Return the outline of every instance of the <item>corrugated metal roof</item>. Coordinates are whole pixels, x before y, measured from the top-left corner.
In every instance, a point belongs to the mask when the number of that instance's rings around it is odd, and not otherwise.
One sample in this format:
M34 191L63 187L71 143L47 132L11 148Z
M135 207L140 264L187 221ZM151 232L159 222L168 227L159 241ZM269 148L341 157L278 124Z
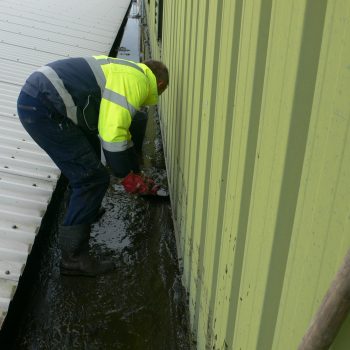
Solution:
M36 145L23 128L17 117L16 102L19 91L27 76L38 67L56 59L72 56L84 56L96 54L108 54L112 46L131 0L105 0L102 5L98 0L87 0L83 2L71 0L26 0L22 1L0 0L1 11L0 20L0 193L0 325L2 323L22 272L32 245L60 174L58 169L46 154Z

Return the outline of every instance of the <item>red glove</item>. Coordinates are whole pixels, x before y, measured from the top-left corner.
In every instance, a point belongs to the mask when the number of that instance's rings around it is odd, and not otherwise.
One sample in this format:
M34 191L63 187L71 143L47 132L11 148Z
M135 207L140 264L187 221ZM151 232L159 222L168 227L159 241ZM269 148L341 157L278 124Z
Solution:
M121 183L123 186L126 192L131 193L145 195L156 195L159 188L152 179L145 176L141 174L136 174L131 172L123 179Z

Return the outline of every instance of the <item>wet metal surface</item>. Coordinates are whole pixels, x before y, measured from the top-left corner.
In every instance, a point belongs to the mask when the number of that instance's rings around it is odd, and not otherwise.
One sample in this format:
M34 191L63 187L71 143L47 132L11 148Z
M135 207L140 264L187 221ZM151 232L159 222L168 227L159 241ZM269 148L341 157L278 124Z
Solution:
M140 1L132 2L127 22L125 26L123 37L120 46L118 50L118 57L121 58L136 61L140 61L140 37L141 39L140 30L140 20L142 9L142 5Z

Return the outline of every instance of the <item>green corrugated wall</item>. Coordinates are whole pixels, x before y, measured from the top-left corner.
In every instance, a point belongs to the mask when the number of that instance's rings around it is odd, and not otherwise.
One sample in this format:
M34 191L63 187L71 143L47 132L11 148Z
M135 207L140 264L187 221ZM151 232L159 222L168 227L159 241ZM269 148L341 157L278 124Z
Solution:
M350 0L163 0L163 28L161 41L157 41L159 0L145 0L152 55L168 64L171 78L169 88L161 98L160 112L165 152L179 252L183 267L183 282L188 292L191 325L198 349L286 350L296 349L350 245ZM332 348L337 350L350 349L350 321L348 317Z

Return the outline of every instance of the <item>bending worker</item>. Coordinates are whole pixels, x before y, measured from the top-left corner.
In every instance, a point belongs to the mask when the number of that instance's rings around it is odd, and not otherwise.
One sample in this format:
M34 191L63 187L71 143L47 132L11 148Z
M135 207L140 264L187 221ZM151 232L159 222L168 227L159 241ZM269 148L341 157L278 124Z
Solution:
M37 144L46 151L68 180L71 188L71 194L66 214L59 231L59 243L61 251L61 274L93 276L110 270L113 266L111 261L98 261L88 254L88 242L91 230L91 224L97 220L102 200L109 185L110 174L100 161L100 138L106 161L116 177L125 177L131 172L140 172L130 129L134 125L135 129L143 123L132 123L134 115L140 117L139 111L141 106L157 104L159 95L167 88L169 77L167 68L162 62L152 60L141 63L101 56L96 56L88 58L69 58L56 61L40 68L30 75L21 90L17 104L19 118L24 127Z

